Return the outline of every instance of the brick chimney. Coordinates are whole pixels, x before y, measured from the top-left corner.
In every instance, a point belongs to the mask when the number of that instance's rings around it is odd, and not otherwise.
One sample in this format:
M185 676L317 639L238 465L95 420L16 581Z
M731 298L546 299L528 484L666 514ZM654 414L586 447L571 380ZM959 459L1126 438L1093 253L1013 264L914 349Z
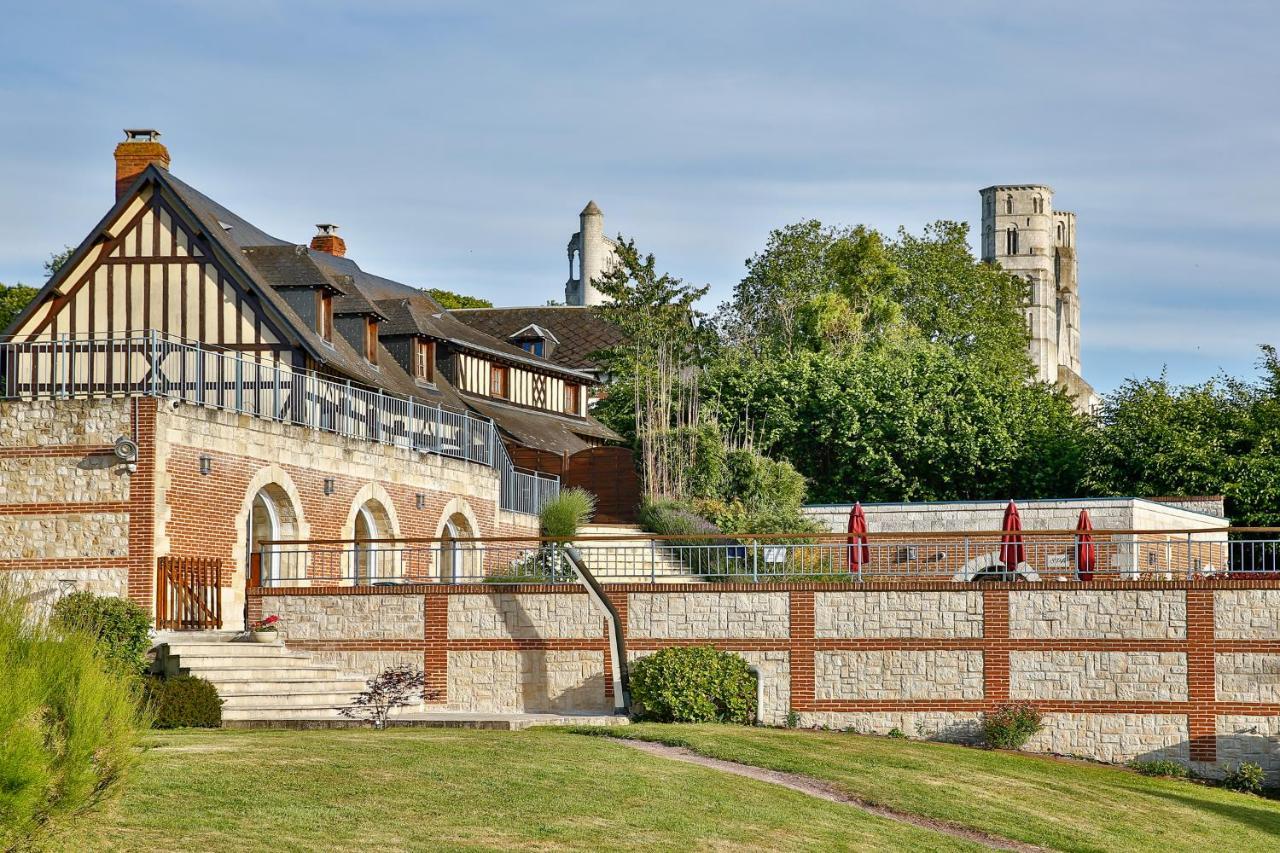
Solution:
M317 233L312 239L310 245L311 249L328 253L338 257L345 256L346 248L344 240L337 234L338 226L333 224L317 224Z
M114 153L116 166L115 194L117 201L144 170L152 163L167 170L170 164L170 157L166 147L158 141L160 136L159 131L152 129L124 129L125 141L118 144Z

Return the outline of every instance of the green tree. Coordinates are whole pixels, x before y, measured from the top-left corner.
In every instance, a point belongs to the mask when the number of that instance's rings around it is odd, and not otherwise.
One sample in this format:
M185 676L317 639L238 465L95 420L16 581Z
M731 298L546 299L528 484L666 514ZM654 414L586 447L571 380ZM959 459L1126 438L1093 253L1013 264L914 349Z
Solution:
M69 260L76 248L64 245L63 250L52 252L49 258L44 264L44 268L48 276L51 277L57 273L65 264Z
M484 308L493 308L493 302L482 298L473 297L438 288L428 288L425 292L444 308L449 309Z
M880 500L927 500L1075 495L1079 489L1090 432L1088 421L1076 415L1064 394L1045 385L1011 381L974 355L960 353L946 344L914 339L859 353L801 352L788 359L755 360L742 358L720 361L705 381L706 398L723 422L750 424L760 451L790 461L808 480L810 501Z
M36 295L38 291L34 288L19 284L8 286L0 284L0 334L3 334L8 327Z

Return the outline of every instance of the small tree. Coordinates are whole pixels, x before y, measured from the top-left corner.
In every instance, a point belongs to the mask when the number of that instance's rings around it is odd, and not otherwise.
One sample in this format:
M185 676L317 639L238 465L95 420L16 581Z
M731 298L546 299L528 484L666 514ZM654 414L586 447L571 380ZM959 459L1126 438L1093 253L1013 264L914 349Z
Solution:
M391 712L395 709L412 705L416 696L424 696L425 673L409 663L386 669L376 677L367 681L367 689L352 699L351 705L340 710L342 716L354 719L365 719L371 721L375 728L384 728Z

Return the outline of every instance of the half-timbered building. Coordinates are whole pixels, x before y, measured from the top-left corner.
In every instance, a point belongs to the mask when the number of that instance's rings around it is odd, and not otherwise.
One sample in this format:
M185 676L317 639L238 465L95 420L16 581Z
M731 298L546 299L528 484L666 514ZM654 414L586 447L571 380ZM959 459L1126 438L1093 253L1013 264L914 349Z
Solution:
M296 538L459 537L536 532L538 509L560 489L557 475L518 467L520 457L541 454L566 458L617 441L618 436L591 417L586 404L594 377L460 322L420 289L365 272L351 259L335 224L320 224L308 245L274 237L171 174L169 154L154 130L129 130L116 150L115 203L0 340L0 565L45 591L76 585L130 596L161 613L165 608L165 566L213 566L216 579L207 607L224 626L239 624L250 558L261 543ZM459 573L464 556L442 553L425 572L443 578ZM288 572L287 559L266 559L261 572ZM361 580L358 558L349 582Z

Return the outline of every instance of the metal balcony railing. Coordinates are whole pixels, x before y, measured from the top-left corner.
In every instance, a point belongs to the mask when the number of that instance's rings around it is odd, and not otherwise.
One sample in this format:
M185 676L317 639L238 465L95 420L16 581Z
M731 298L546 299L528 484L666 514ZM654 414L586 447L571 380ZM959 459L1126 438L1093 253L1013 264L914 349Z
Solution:
M492 421L290 366L257 354L215 348L149 330L108 336L80 337L38 342L0 341L0 400L146 396L170 399L313 429L350 438L456 458L495 468L500 476L500 504L503 509L536 514L544 503L558 495L559 478L518 469L513 465Z

